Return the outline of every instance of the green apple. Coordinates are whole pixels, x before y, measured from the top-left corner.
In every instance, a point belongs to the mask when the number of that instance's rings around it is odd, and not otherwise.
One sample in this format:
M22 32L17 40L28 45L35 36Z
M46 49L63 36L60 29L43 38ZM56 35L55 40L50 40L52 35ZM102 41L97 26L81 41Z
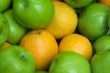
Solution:
M47 73L49 72L43 71L38 71L35 73Z
M14 0L11 1L14 2Z
M108 51L100 52L96 54L93 58L91 62L91 67L92 73L110 73L110 50Z
M3 45L6 40L7 42L9 32L8 23L4 16L1 14L0 15L0 46L2 46Z
M97 53L105 51L110 50L110 35L104 35L102 36L95 41L93 45L95 52Z
M35 73L36 65L35 67L35 62L33 57L32 54L25 49L19 46L13 45L10 46L5 48L4 48L0 50L0 73Z
M67 4L74 8L81 8L86 6L90 4L93 0L64 0Z
M16 21L13 14L13 10L9 10L3 13L3 14L8 21L9 25L9 29L10 29L9 33L8 42L12 43L10 44L15 44L19 43L19 42L26 32L26 30L23 26L16 22Z
M15 16L17 20L18 22L19 20L19 24L20 23L26 27L32 29L37 29L44 28L49 25L49 24L53 18L54 14L54 11L53 0L15 0L13 6Z
M110 14L108 20L109 32L110 30Z
M84 9L79 18L79 22L78 27L80 33L85 36L89 38L90 39L95 39L107 33L108 29L108 18L110 13L110 9L106 6L100 3L94 3L88 6L88 7Z
M9 6L11 2L11 0L0 0L0 12L1 12L7 9Z
M87 59L82 56L76 53L72 52L63 52L59 54L53 61L50 67L49 72L50 73L91 73L90 65L88 61L86 60Z

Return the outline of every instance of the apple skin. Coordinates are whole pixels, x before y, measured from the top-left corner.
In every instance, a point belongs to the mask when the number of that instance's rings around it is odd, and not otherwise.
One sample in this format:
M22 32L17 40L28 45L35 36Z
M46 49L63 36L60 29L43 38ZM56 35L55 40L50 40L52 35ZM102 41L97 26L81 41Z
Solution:
M0 46L1 46L7 41L9 33L8 23L4 16L2 15L4 14L0 14Z
M11 46L1 49L0 54L0 73L35 73L35 68L36 70L35 65L34 59L32 55L32 54L23 48L19 46L13 45L9 45Z
M13 10L8 10L3 13L3 14L7 20L9 24L9 31L10 29L9 33L8 42L12 44L16 44L19 43L19 42L26 32L26 28L23 27L23 26L16 22L16 21L13 14Z
M90 4L93 0L64 0L67 4L74 8L81 8L85 7Z
M38 71L35 73L47 73L49 72L43 71Z
M26 27L32 29L39 29L47 27L52 20L54 15L54 11L53 0L15 0L13 4L13 8L15 16L18 22L25 26Z
M80 14L78 26L79 33L85 36L89 39L91 40L95 40L100 37L106 34L109 28L108 27L108 20L110 13L110 9L106 6L100 3L93 3L84 9L83 10L81 14Z
M11 0L0 0L0 12L1 12L7 9L11 3Z

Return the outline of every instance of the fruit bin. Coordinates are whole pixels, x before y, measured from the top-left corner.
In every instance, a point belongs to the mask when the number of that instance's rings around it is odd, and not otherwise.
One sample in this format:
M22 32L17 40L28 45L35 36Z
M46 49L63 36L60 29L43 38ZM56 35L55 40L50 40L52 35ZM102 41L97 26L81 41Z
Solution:
M0 73L110 73L109 71L110 65L110 13L110 0L0 0Z

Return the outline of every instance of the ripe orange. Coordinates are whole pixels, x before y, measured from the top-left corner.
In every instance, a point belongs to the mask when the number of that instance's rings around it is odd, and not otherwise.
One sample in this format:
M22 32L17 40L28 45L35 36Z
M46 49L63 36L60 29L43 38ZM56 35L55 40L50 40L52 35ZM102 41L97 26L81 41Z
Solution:
M77 15L74 9L69 6L63 2L58 1L54 1L55 13L55 15L52 21L46 29L50 32L58 39L59 39L65 36L66 35L74 32L77 25L78 19Z
M65 36L61 41L59 45L59 53L65 51L72 51L78 53L83 56L89 60L92 58L92 46L89 40L85 37L79 34L70 34L66 36Z
M21 46L25 48L31 52L32 52L33 55L35 59L38 71L39 70L44 70L48 69L49 66L54 57L58 54L58 45L53 35L47 31L45 30L34 30L26 34L23 38L20 43Z
M10 44L7 42L5 42L0 48L4 48L9 46Z
M98 1L106 5L110 8L110 0L100 0Z

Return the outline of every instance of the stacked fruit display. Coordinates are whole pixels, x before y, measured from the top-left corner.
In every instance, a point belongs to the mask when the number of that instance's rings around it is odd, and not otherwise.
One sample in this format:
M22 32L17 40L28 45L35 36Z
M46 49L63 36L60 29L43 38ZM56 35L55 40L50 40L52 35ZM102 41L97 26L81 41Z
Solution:
M0 0L0 73L110 73L109 71L110 65L110 0Z

